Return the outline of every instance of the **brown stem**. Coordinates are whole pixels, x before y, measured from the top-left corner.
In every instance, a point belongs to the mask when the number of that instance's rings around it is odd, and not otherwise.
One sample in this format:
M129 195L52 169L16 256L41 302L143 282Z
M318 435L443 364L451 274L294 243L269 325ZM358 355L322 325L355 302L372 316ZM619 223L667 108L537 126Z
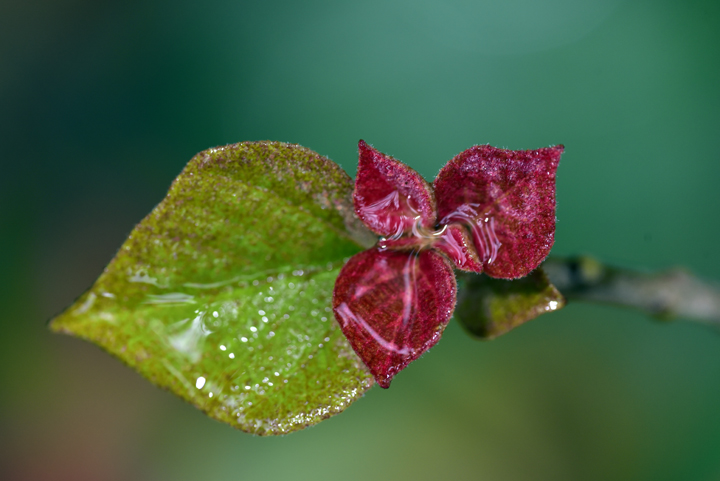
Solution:
M547 259L542 266L550 280L569 301L584 301L613 304L621 306L637 308L653 316L663 319L679 317L690 319L711 325L720 326L720 285L699 279L686 271L678 268L654 273L648 273L604 265L592 257L578 257L560 258L552 257Z

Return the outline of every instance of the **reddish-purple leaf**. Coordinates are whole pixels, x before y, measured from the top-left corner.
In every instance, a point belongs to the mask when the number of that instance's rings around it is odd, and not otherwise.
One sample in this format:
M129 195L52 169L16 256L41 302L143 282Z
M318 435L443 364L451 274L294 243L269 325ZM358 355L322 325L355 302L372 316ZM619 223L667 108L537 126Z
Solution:
M394 376L438 341L454 309L456 298L456 283L453 271L447 260L432 250L423 250L419 252L387 250L373 248L353 256L343 268L336 281L333 297L333 303L335 316L354 350L368 367L380 386L387 388Z
M398 237L410 231L417 224L426 229L433 229L436 221L435 202L430 185L413 169L392 158L381 153L361 140L359 144L359 162L354 195L355 211L364 224L379 235L387 237Z
M484 266L484 271L492 277L510 279L525 276L539 265L549 252L554 241L555 219L555 175L563 146L523 151L515 151L500 149L486 145L472 147L453 158L440 172L434 182L440 224L463 223L470 227L476 249Z
M483 271L483 266L478 255L471 238L467 230L464 226L456 224L451 224L444 227L434 244L433 247L447 255L458 269L479 273Z

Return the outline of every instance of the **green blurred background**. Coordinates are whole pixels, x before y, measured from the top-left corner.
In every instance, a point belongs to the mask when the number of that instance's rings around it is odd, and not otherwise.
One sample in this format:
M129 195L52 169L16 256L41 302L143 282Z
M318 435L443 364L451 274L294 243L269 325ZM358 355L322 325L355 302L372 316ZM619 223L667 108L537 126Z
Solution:
M315 427L281 438L257 438L221 425L149 383L91 344L47 332L45 322L90 285L132 228L163 196L171 181L197 151L236 141L269 139L299 143L333 159L353 175L360 137L432 178L447 159L476 143L526 150L563 142L567 146L558 173L558 225L554 254L589 253L611 263L654 270L680 264L709 279L719 279L720 193L720 4L715 1L588 0L304 1L175 1L3 0L0 4L0 430L0 478L11 480L254 480L275 479L682 480L720 480L720 335L690 323L659 324L638 313L605 306L571 305L487 344L471 340L452 322L440 344L396 378L390 390L375 388L342 414Z

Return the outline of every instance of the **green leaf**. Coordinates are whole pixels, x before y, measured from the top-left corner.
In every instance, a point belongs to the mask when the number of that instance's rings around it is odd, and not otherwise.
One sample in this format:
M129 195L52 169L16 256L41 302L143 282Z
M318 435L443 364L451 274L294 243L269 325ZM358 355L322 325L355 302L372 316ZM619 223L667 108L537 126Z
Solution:
M255 434L284 434L313 424L345 409L373 385L372 378L337 326L332 313L332 290L343 261L374 242L374 238L355 217L351 199L353 182L339 166L304 147L276 142L248 142L206 150L193 158L172 185L166 198L137 226L95 284L69 308L51 322L51 329L92 341L112 353L158 386L168 389L216 419Z
M458 301L454 315L471 335L486 339L491 339L505 333L542 314L562 308L565 304L565 300L558 290L550 283L542 269L538 268L526 277L514 280L493 279L485 275L464 274L459 278Z

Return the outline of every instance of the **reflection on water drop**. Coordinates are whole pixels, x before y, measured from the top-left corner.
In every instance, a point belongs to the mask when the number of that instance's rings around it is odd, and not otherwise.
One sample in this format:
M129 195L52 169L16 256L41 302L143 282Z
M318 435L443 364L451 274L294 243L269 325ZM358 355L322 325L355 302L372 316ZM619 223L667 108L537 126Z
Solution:
M205 384L206 380L204 377L201 376L197 378L196 383L195 385L197 389L202 389Z
M161 294L155 295L149 294L146 300L142 303L147 304L155 304L159 305L164 304L195 304L194 296L182 293L168 293L166 294Z
M171 346L178 351L188 356L193 363L199 361L201 354L201 349L204 339L211 333L203 323L204 312L201 312L196 318L192 320L186 329L168 337L168 341ZM176 331L180 328L184 327L190 320L186 319L169 326L169 330Z

